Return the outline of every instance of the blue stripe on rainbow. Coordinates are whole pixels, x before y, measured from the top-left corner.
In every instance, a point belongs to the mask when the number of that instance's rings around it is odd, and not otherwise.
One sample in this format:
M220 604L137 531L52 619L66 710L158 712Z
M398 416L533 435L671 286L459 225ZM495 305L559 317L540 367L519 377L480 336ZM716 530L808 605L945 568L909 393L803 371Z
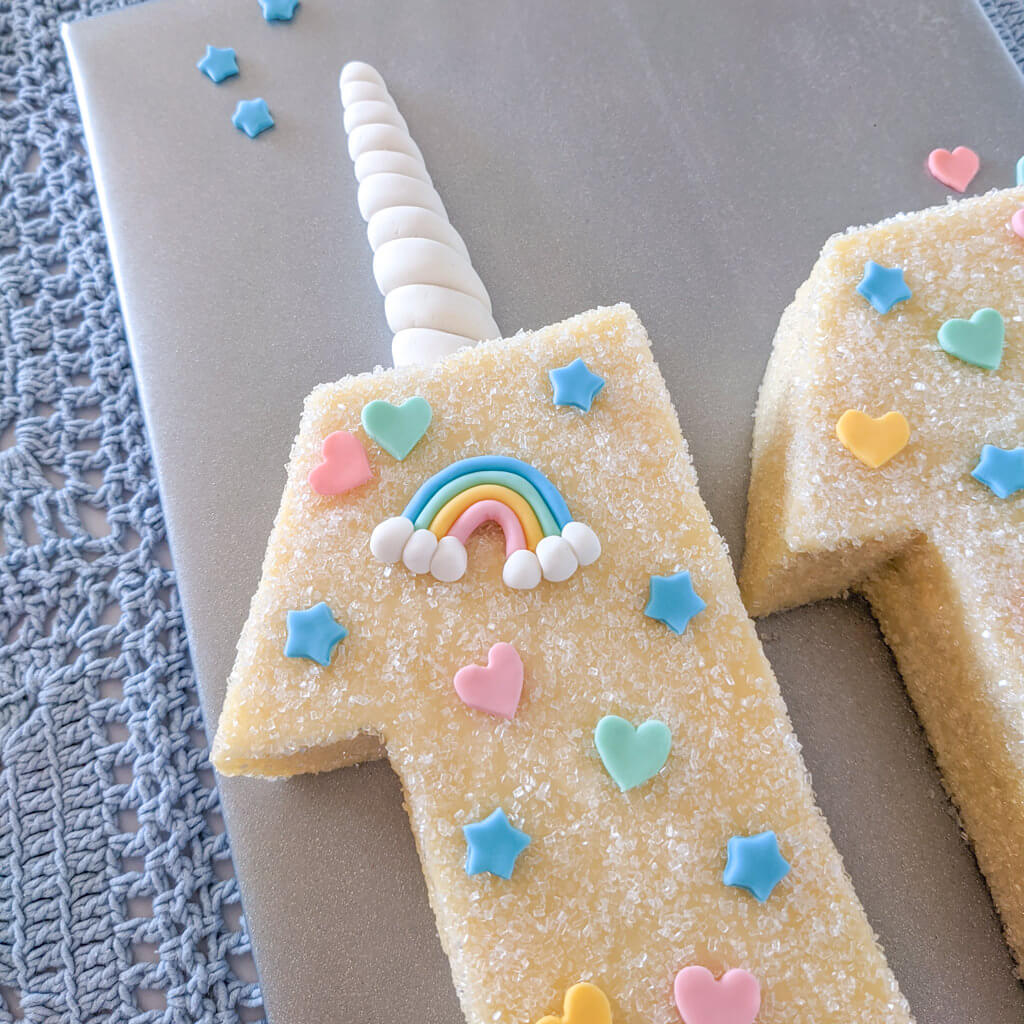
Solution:
M572 519L568 507L556 488L539 470L520 460L505 456L477 456L455 462L428 479L415 493L401 515L415 523L428 504L443 487L472 473L487 471L507 472L518 475L530 483L539 493L554 519L560 532Z

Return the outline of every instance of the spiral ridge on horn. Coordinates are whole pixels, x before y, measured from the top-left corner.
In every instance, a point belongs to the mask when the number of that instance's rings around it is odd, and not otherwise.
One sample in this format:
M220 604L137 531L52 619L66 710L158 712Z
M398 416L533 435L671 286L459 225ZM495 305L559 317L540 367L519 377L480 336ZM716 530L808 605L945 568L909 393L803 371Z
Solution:
M395 366L434 363L457 349L502 334L493 318L490 296L471 262L466 245L449 220L441 198L434 187L421 154L380 73L367 63L356 61L345 64L339 80L349 152L358 181L358 207L365 221L373 256L373 274L385 301L385 316L394 336L391 348Z

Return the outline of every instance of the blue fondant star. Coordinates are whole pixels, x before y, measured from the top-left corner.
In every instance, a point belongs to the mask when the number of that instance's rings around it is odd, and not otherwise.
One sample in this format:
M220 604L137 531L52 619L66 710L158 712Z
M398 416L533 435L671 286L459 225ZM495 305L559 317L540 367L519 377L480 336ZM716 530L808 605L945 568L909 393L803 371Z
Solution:
M254 138L264 131L273 127L274 120L270 113L265 100L261 98L239 101L232 117L232 122L235 127L245 132L250 138Z
M203 58L197 62L196 67L215 83L219 83L228 78L239 74L235 50L229 47L221 49L208 44Z
M348 631L335 620L330 608L325 602L321 602L303 611L292 610L287 612L287 638L284 650L285 656L307 658L325 666L329 665L334 646L348 635Z
M1016 165L1016 185L1020 186L1024 184L1024 156L1021 156Z
M644 612L647 616L662 622L677 634L683 633L692 618L706 607L706 603L694 592L689 571L682 571L670 576L651 575L649 601Z
M766 901L775 887L790 872L790 865L781 855L775 833L770 830L756 835L747 837L735 836L728 841L727 848L728 855L723 877L723 884L746 889L762 903Z
M463 826L463 831L467 844L466 871L468 875L488 872L506 879L510 878L518 855L530 844L530 837L512 825L500 807L482 821Z
M910 299L913 294L903 279L903 270L899 268L887 268L870 259L865 263L864 276L855 290L870 303L879 314L887 314L895 304Z
M970 475L987 486L1001 499L1007 498L1016 492L1024 489L1024 446L1013 449L1005 449L985 443L982 448L980 460Z
M259 0L265 21L291 21L300 0Z
M593 400L605 384L604 378L590 371L581 357L576 359L566 366L549 371L549 377L554 390L554 405L559 406L573 406L585 412L589 411Z

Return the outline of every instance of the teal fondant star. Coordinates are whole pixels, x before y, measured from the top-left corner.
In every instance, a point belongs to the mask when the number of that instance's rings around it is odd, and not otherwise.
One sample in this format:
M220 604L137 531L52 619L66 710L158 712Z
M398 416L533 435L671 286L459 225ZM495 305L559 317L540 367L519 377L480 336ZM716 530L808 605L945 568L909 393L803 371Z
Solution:
M300 0L259 0L265 20L269 22L274 21L291 21Z
M585 412L590 410L593 400L605 384L604 378L592 372L581 358L577 358L566 366L549 371L549 376L554 392L554 405L559 406L573 406Z
M470 875L487 872L506 879L510 878L519 855L530 843L530 836L511 825L504 811L500 807L482 821L462 826L467 845L466 872Z
M980 460L970 475L991 489L997 497L1004 499L1019 491L1024 489L1024 446L1013 449L1005 449L985 443L982 448Z
M723 875L723 884L746 889L762 903L766 901L775 887L790 872L790 864L782 857L774 831L767 831L756 835L747 837L735 836L727 842L727 863Z
M264 131L272 128L275 122L264 99L256 98L257 99L239 101L232 117L232 122L236 128L245 132L250 138L254 138Z
M863 278L856 288L857 292L869 302L878 313L883 314L888 313L895 304L910 299L912 295L910 288L905 284L902 268L887 268L869 259L865 264Z
M669 576L652 575L650 579L649 600L644 614L663 623L677 634L683 633L692 618L706 607L706 603L694 592L689 571L682 571Z
M306 610L301 611L293 610L286 612L287 638L284 650L285 656L306 658L325 666L329 665L334 646L348 635L348 631L336 621L330 607L323 601Z
M203 58L197 62L196 67L211 79L214 83L218 83L230 77L237 76L239 72L235 50L229 47L221 49L208 44Z

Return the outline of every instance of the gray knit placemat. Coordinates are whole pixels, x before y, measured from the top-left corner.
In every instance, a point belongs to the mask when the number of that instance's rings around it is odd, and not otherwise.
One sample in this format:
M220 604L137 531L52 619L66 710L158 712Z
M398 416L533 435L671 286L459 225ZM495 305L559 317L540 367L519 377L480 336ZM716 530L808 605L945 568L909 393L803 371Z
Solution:
M1019 68L1024 72L1024 0L979 0L980 5L989 18L1001 40L1008 50Z
M119 5L85 0L0 0L0 676L0 1022L219 1024L263 1016L205 741L153 470L68 66L59 34L60 23ZM1024 68L1024 0L981 0L1006 46Z
M263 1017L257 985L238 976L249 949L207 752L161 508L59 23L116 5L74 0L0 0L0 665L0 1022L225 1022Z

